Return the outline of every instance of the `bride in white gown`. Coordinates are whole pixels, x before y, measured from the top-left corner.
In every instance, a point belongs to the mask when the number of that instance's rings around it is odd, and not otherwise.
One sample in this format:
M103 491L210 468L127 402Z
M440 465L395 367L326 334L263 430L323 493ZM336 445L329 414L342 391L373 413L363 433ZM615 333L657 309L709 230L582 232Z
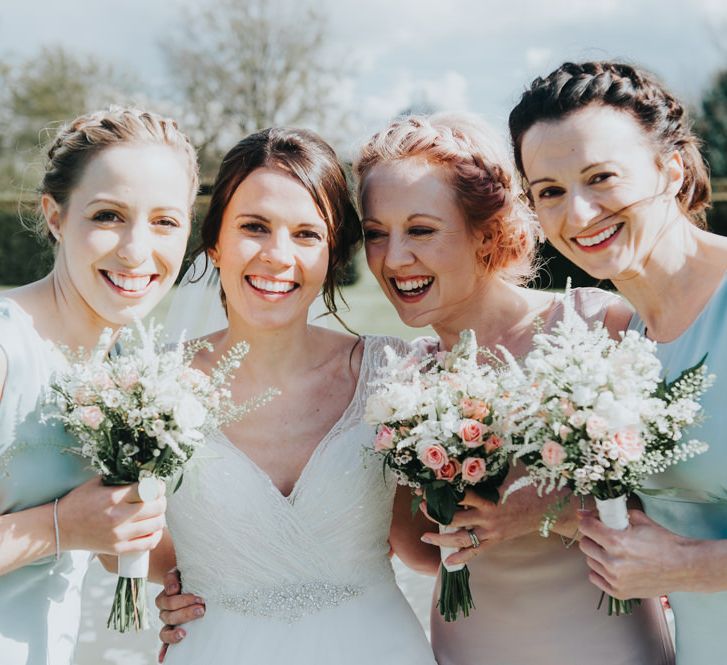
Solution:
M383 346L404 344L396 339L346 335L308 324L308 310L322 287L325 304L334 311L335 279L360 240L360 226L346 188L345 176L332 150L315 134L298 130L271 129L249 136L232 149L223 161L202 231L202 245L219 271L229 322L228 327L208 337L216 350L198 354L197 367L208 369L225 350L244 338L251 347L231 390L240 402L275 386L282 394L208 441L203 460L168 502L167 519L185 592L200 595L206 602L205 617L186 626L187 638L168 649L167 664L435 665L430 647L418 622L395 583L389 557L390 547L415 567L417 551L406 551L406 529L418 529L410 515L406 496L395 502L395 482L365 450L372 445L373 429L362 421L369 381L383 357ZM168 547L160 547L154 564L157 571L173 566Z

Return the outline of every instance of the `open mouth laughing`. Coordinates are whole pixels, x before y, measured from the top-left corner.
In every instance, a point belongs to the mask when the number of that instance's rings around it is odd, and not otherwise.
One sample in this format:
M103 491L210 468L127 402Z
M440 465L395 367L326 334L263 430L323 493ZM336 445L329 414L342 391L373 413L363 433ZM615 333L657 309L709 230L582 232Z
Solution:
M587 235L575 236L573 239L580 248L586 251L598 251L610 245L618 235L625 223L616 223L594 234Z
M430 276L418 275L416 276L411 276L393 277L389 280L394 290L398 296L405 300L414 300L424 296L430 289L434 281L434 277Z
M265 295L276 295L280 296L285 295L299 288L299 284L293 281L286 280L272 279L269 277L263 277L255 275L247 275L244 280L256 291Z
M108 284L116 291L128 295L142 295L147 291L150 284L158 278L159 274L134 274L122 273L106 270L99 271Z

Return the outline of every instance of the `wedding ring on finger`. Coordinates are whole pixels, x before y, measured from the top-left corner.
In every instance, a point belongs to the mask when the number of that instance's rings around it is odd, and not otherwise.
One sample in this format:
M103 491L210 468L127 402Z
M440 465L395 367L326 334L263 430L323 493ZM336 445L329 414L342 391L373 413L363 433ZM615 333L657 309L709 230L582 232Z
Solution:
M480 546L480 541L474 529L468 527L466 530L469 536L473 548L476 549Z

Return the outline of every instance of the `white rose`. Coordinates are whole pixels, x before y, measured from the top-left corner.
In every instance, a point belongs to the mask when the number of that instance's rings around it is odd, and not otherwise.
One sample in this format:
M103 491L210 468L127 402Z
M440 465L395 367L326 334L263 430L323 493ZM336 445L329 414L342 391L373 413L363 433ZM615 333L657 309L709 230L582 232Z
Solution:
M203 405L196 399L189 395L184 395L181 399L175 406L173 412L173 416L178 426L182 431L196 429L203 425L207 414L207 412Z

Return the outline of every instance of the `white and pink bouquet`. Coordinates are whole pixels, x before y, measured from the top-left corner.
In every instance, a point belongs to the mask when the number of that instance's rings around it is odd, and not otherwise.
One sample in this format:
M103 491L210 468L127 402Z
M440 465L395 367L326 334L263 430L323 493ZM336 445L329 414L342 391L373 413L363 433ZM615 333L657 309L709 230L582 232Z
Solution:
M506 439L514 462L523 461L528 473L510 486L503 500L512 492L526 486L535 486L540 494L567 489L581 497L594 496L601 521L612 529L626 529L629 523L626 502L628 495L641 488L646 478L708 449L706 444L695 440L683 441L683 430L697 420L701 408L698 399L712 382L702 362L687 370L671 383L664 381L662 365L655 354L656 344L634 331L625 332L619 341L611 339L606 329L599 323L591 327L576 313L566 292L565 315L551 332L535 334L533 349L520 364L508 355L509 371L501 374L500 381L507 403L508 418ZM540 531L546 536L568 499L567 493L544 516ZM609 614L631 613L634 601L609 598Z
M491 366L478 364L479 351L473 331L465 330L451 352L424 354L414 351L402 358L387 346L387 362L373 383L375 390L367 402L366 421L378 427L373 449L393 472L399 484L408 486L417 492L413 507L414 511L423 497L426 501L428 514L439 522L441 532L456 531L449 526L467 488L496 503L499 498L498 490L508 471L507 455L496 432L496 417L492 405L498 391L497 374ZM466 565L447 565L443 563L441 574L442 581L439 608L446 621L455 621L460 610L466 617L474 606L468 581L469 575ZM442 562L456 550L442 547Z
M210 345L201 341L162 347L162 326L151 325L146 329L139 322L132 328L121 329L114 352L112 330L105 330L92 352L69 353L69 367L54 378L49 400L54 409L47 417L59 419L81 444L72 451L85 457L107 485L122 485L138 482L141 501L155 499L163 489L163 481L175 478L177 490L182 478L182 471L203 442L205 435L225 424L238 419L270 395L238 406L233 402L229 388L231 376L248 350L247 343L238 344L222 357L209 376L191 366L193 356ZM145 581L148 574L149 552L119 555L118 582L108 625L122 632L147 628Z

